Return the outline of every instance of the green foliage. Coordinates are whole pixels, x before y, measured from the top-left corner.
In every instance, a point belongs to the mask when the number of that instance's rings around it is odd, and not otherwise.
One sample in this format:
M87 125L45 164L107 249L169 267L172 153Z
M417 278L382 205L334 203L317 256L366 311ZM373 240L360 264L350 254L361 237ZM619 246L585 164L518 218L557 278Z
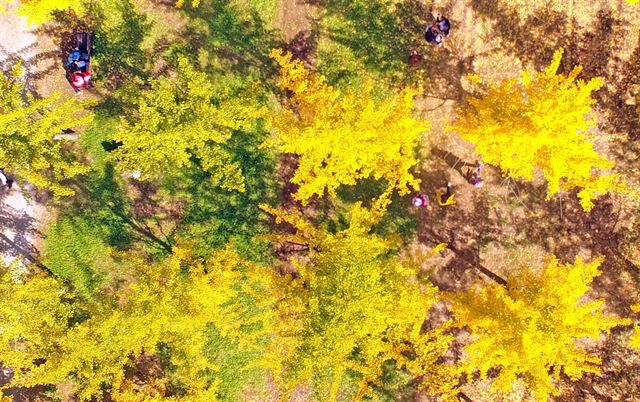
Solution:
M211 181L208 173L193 165L180 176L165 185L172 188L171 197L185 199L185 211L175 237L190 241L196 255L207 256L214 250L232 241L241 255L253 261L269 262L270 244L259 238L271 229L265 213L257 206L261 203L275 204L276 200L275 158L272 152L257 148L267 134L262 129L258 128L252 131L240 132L233 136L226 145L228 150L239 164L243 172L246 192L230 192L222 189Z
M436 289L430 283L418 281L416 268L391 253L393 243L389 240L370 233L372 225L380 219L388 202L388 198L382 197L368 210L356 204L351 212L350 226L346 229L335 233L316 228L297 213L280 211L263 206L264 209L275 215L276 221L290 223L296 230L295 234L274 236L275 240L309 246L309 254L303 258L291 260L296 274L275 278L274 291L279 290L275 324L276 338L271 344L264 363L274 371L277 380L287 396L299 385L311 381L321 400L335 400L346 373L353 373L359 378L357 390L351 397L357 399L374 395L372 385L380 383L385 363L394 359L399 366L409 365L412 372L419 377L435 367L435 362L448 348L449 336L433 337L420 331L429 308L436 298ZM444 374L440 379L439 389L446 389L449 379Z
M89 3L88 8L93 20L97 21L94 31L94 53L92 59L92 65L95 78L99 83L112 91L123 85L140 84L148 77L149 63L149 56L142 50L141 46L151 27L147 17L137 9L136 4L131 0L108 0Z
M407 58L411 50L425 45L419 33L423 30L428 11L417 2L399 2L391 0L324 0L320 2L324 10L321 26L324 33L319 44L319 67L321 72L326 74L331 84L350 83L357 82L358 77L371 74L384 81L387 86L397 88L399 82L404 85L415 81L407 66Z
M187 58L180 58L175 80L164 77L152 81L150 90L142 91L137 102L137 113L124 120L114 140L123 144L113 152L113 157L121 162L124 170L141 172L141 179L156 178L163 174L169 175L190 163L191 158L195 158L204 170L208 172L213 183L227 190L244 191L244 180L238 163L222 144L228 141L234 131L249 128L258 114L243 105L248 101L237 94L232 99L222 90L215 88L205 74L196 71Z
M84 297L90 296L101 284L110 266L106 263L110 261L108 250L102 239L102 233L95 227L90 226L87 220L64 217L48 228L43 256L45 265L55 276L71 284L76 293Z
M211 74L216 77L215 83L223 76L233 75L245 83L255 81L267 84L269 78L278 74L274 64L267 54L272 48L282 45L278 39L278 32L268 27L260 13L253 11L253 7L263 3L251 1L246 5L235 5L239 2L227 0L212 0L202 4L196 9L187 10L189 20L181 36L185 42L175 48L177 53L193 56L198 55L199 63L203 58L206 63L202 63L201 67Z

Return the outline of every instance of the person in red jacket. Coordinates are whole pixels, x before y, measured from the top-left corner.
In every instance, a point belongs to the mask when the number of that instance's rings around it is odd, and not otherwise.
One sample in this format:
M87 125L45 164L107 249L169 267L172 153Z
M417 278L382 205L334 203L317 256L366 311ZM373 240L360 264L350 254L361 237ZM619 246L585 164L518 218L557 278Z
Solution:
M77 89L81 89L86 87L89 85L91 78L91 74L88 72L87 72L78 71L74 72L71 78L71 82L74 88Z

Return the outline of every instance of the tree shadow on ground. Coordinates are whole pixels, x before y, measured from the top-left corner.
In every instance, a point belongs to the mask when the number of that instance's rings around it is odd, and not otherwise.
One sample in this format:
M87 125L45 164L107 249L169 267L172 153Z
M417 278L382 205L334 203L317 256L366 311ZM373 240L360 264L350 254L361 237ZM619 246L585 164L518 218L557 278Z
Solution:
M153 229L148 223L136 217L130 205L131 201L126 195L122 179L116 178L116 174L113 164L105 163L101 171L94 171L82 179L75 180L76 196L66 204L61 204L62 212L87 222L90 226L98 228L103 235L105 243L120 250L129 250L136 241L142 242L163 253L170 253L172 246L169 239L161 233L157 234L158 228Z
M144 81L148 76L148 62L154 55L146 54L141 48L142 43L149 33L151 24L144 14L139 13L131 0L118 0L107 4L102 4L98 2L91 2L86 5L87 9L85 15L79 16L71 10L53 12L53 21L38 28L38 34L49 36L58 47L57 56L58 60L66 61L69 54L75 45L75 32L92 32L93 47L91 62L92 79L100 83L111 93L123 84L135 81Z
M314 2L323 7L324 14L320 23L320 36L325 43L320 49L321 61L320 70L326 71L330 81L345 80L350 83L357 77L371 78L387 89L396 90L403 86L422 86L425 90L425 94L440 99L448 99L460 102L468 95L461 82L461 77L472 70L473 59L479 55L462 55L462 49L449 46L434 46L427 43L424 38L424 31L427 25L433 21L431 6L415 0L407 0L396 2L381 0L369 1L319 0ZM416 50L423 55L423 61L417 66L411 66L408 60L411 50ZM450 7L446 6L438 10L446 16L450 11ZM339 47L347 49L349 54L345 56ZM450 21L456 27L457 21ZM487 52L492 50L481 50Z
M409 81L408 74L409 70L407 59L411 50L419 48L424 42L422 35L426 22L425 18L429 11L423 3L413 0L398 2L393 8L390 2L382 0L369 1L361 0L317 0L316 4L322 7L324 14L321 19L329 22L320 24L321 35L325 35L329 39L350 49L355 57L360 60L367 71L372 72L382 79L392 79L396 85Z
M256 78L264 80L274 76L277 72L275 65L269 56L270 50L282 46L282 41L277 31L268 28L256 10L250 10L244 14L228 0L214 0L201 4L198 8L186 10L189 20L181 35L185 42L177 46L176 50L190 55L209 54L215 57L210 64L211 72L232 72L246 78Z
M534 245L547 255L555 254L561 261L573 263L577 256L581 256L588 261L600 255L606 256L601 268L602 274L594 279L592 296L606 299L608 309L622 316L628 316L630 305L636 302L633 290L640 287L640 269L620 251L628 228L619 224L620 209L611 196L603 196L596 200L594 209L588 214L583 211L578 201L577 190L561 193L546 201L546 185L510 179L499 179L500 173L487 166L483 175L485 180L483 189L476 189L466 181L454 187L454 192L463 197L465 192L474 192L471 197L467 196L456 205L441 207L432 202L430 208L416 211L419 220L418 241L428 244L447 243L454 256L433 280L441 289L460 290L470 281L466 271L474 268L495 280L485 269L500 276L507 274L513 262L486 260L494 254L486 254L484 263L488 266L482 268L481 251L487 246L495 246L500 250L515 250ZM460 182L460 178L455 172L464 178L464 172L453 168L461 163L471 165L467 162L452 159L451 154L440 155L436 152L436 158L421 176L422 181L433 187L443 187L447 181Z
M4 262L7 263L15 259L24 259L24 262L32 262L40 265L39 254L33 245L34 237L43 235L36 229L36 221L31 212L16 208L9 204L9 197L15 198L12 203L20 202L21 195L17 193L27 192L28 190L22 189L15 183L12 189L7 188L3 186L0 189L0 203L2 207L0 211L0 252L4 259ZM26 208L30 208L27 204Z
M561 394L553 399L559 402L566 402L595 400L604 402L623 401L629 401L634 400L634 396L640 395L640 383L638 379L640 375L640 353L623 345L629 341L624 333L614 330L613 335L606 338L605 342L594 351L602 360L601 373L586 373L580 380L573 382L565 376L565 380L561 387Z
M93 6L90 12L96 14L92 17L96 22L94 34L94 49L95 75L110 92L126 83L134 81L145 81L149 76L149 70L153 59L156 55L148 54L141 49L142 43L150 32L151 24L145 15L137 12L131 0L119 0L112 12L118 12L117 24L113 25L105 15L106 10L97 5Z
M241 192L222 189L211 181L211 176L195 164L180 177L171 190L171 197L179 197L184 200L184 209L180 225L174 237L192 243L196 255L206 257L214 250L223 247L231 241L234 245L245 257L263 262L270 246L266 241L259 239L270 231L271 219L259 208L259 204L275 205L277 196L274 169L274 154L258 147L264 138L265 132L242 132L234 135L225 145L240 165L245 179L245 191Z
M47 77L59 68L57 61L60 53L56 51L44 51L24 58L23 54L27 53L37 47L37 42L34 43L13 53L6 51L0 43L0 54L4 53L5 55L0 63L0 73L10 76L12 68L18 64L24 69L24 74L20 79L24 81L25 85L22 98L26 99L26 92L37 94L36 81L43 79ZM48 61L54 61L48 67L39 69L37 64L50 62Z
M618 54L622 53L625 33L638 35L632 26L621 18L616 18L612 10L607 8L600 8L594 16L598 23L583 30L574 30L566 29L578 23L565 14L549 8L540 8L523 20L515 7L503 1L474 0L470 3L478 14L495 21L494 30L500 37L507 51L515 55L526 64L531 64L538 70L543 69L549 62L554 51L562 46L565 51L559 71L566 74L577 65L584 67L579 78L586 80L596 77L602 77L606 85L598 91L594 92L593 96L598 102L598 106L604 110L607 116L604 122L606 130L628 134L633 139L640 137L640 125L635 104L624 102L634 97L640 89L635 89L636 94L632 93L634 86L640 85L640 59L638 45L628 61L621 60Z

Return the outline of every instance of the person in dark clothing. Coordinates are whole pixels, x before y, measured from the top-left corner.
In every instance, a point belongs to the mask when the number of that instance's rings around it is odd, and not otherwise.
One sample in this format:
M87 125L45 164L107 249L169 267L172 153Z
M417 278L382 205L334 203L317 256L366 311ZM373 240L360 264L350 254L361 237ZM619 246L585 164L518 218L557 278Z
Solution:
M448 37L451 27L450 21L445 17L443 17L438 14L435 22L427 26L424 36L426 41L433 44L440 45L442 42L444 37Z
M451 26L449 20L445 17L438 15L436 19L436 25L437 25L440 32L446 37L448 37Z
M426 41L433 44L438 45L442 43L442 37L438 28L437 24L429 24L426 29L424 36Z

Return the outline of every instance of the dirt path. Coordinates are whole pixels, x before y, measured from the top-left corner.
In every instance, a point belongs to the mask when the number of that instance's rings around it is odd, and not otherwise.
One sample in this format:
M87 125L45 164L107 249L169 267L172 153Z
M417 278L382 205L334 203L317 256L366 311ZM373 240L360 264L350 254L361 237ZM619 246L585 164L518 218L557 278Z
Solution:
M0 188L0 257L5 264L11 264L17 259L20 266L30 261L35 261L37 253L35 246L42 240L41 232L42 224L47 215L47 211L44 205L38 203L34 193L28 184L22 188L15 182L13 188L9 189L5 187ZM18 2L9 4L7 13L0 14L0 68L7 73L17 61L22 62L25 72L24 78L29 90L34 90L38 79L51 67L42 55L50 54L51 50L42 49L35 30L28 26L25 18L16 16L14 12Z
M280 29L283 32L285 40L288 42L295 38L300 32L309 31L311 28L311 18L314 12L314 7L308 2L301 0L280 0L278 4L276 20L276 27Z

